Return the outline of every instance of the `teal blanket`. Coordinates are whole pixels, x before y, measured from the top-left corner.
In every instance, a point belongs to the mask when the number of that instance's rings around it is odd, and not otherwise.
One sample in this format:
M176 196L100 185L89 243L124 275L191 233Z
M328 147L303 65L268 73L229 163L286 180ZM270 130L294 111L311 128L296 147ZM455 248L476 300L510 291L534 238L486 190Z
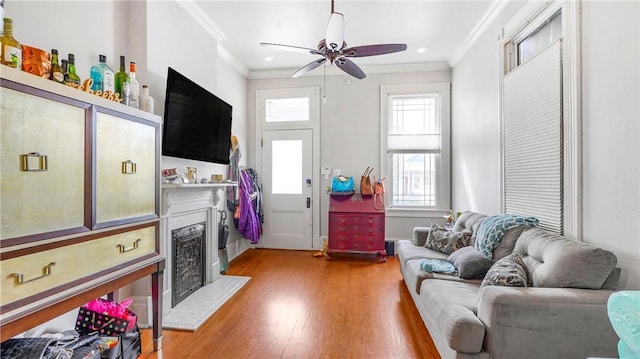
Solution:
M539 220L534 217L529 217L507 214L503 214L487 217L480 225L476 238L475 247L482 253L491 258L493 250L500 244L505 233L511 229L522 226L527 228L536 226L539 224Z
M420 263L420 267L423 271L427 272L431 272L449 274L453 274L453 275L457 274L456 267L451 263L447 261L438 259L423 259Z

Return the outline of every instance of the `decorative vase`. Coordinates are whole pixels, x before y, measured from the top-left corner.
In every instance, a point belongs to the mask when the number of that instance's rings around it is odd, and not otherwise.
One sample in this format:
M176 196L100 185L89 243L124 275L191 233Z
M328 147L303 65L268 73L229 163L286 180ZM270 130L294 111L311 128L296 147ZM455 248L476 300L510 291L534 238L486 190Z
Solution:
M612 294L609 298L607 304L608 315L611 323L616 333L620 339L618 343L618 353L620 359L640 359L640 291L622 291Z

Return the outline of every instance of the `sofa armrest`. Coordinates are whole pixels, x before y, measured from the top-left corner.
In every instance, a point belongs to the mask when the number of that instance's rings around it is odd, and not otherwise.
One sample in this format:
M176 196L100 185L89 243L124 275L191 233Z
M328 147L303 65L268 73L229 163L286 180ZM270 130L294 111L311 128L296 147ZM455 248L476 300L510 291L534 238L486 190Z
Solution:
M607 300L614 291L565 288L524 288L488 286L482 289L478 309L478 317L485 325L485 333L484 349L492 354L492 358L524 358L531 357L531 353L548 353L544 358L583 358L592 356L601 357L615 357L617 353L617 337L609 321L607 313Z
M424 246L425 243L430 230L430 227L414 227L413 233L413 237L412 241L414 245L419 246Z

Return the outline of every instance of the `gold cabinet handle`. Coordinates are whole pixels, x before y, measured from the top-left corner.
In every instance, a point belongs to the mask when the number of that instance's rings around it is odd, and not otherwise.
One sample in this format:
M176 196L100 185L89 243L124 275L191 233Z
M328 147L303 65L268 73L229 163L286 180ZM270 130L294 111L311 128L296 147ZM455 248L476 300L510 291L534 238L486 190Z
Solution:
M137 164L134 162L130 160L129 160L122 162L122 174L135 174L137 170Z
M138 239L133 242L133 246L129 248L126 248L126 246L122 244L118 244L117 247L119 249L119 253L123 253L131 251L139 248L139 243L141 240L142 239Z
M21 171L48 171L48 155L42 155L38 152L33 152L29 153L20 155Z
M18 273L16 272L9 274L10 278L12 276L16 277L16 283L19 284L23 284L31 282L51 275L51 267L55 266L57 262L52 262L45 266L42 270L43 274L41 276L37 277L27 280L24 279L24 274L22 273Z

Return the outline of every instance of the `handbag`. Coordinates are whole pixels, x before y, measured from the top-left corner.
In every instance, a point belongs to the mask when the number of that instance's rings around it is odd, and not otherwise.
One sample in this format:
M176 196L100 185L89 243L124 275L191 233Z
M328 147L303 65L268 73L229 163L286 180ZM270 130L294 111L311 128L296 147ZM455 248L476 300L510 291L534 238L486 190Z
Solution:
M384 194L385 190L383 182L386 178L386 177L376 180L374 175L374 208L378 210L381 210L384 206Z
M361 178L360 185L360 191L362 195L373 195L374 193L373 187L371 182L370 175L373 170L373 168L371 168L367 167Z
M80 334L98 333L103 336L116 336L132 330L135 328L137 316L123 305L100 298L98 298L80 307L76 321L75 330Z
M331 192L354 192L354 186L355 188L353 177L348 177L340 175L333 178L331 188Z

